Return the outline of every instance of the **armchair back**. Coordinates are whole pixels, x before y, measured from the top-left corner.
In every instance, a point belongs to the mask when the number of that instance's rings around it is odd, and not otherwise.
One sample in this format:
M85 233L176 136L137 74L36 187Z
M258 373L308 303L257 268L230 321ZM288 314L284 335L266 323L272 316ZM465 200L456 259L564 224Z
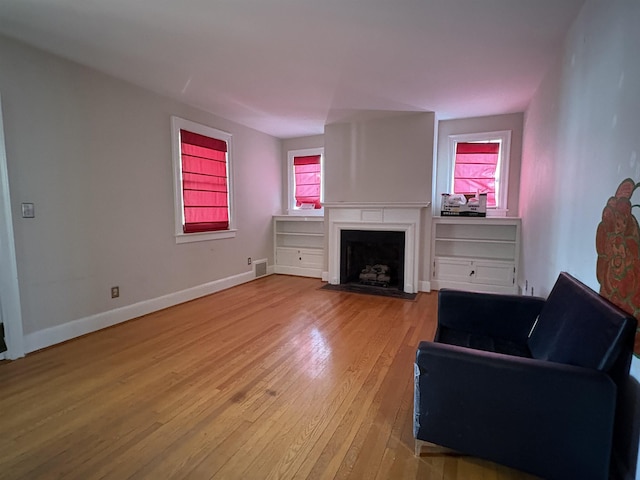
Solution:
M528 346L533 358L609 372L622 352L630 362L632 347L631 343L636 324L635 318L621 310L566 272L561 272L550 294L545 303L528 340Z

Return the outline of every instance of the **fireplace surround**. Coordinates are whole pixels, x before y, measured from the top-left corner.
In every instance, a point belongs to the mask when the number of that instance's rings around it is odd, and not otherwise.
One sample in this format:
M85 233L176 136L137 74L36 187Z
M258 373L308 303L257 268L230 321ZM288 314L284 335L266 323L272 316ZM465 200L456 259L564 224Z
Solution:
M407 293L418 293L418 269L421 225L421 210L429 205L418 203L404 203L402 204L325 204L325 217L328 221L328 280L330 284L337 285L343 283L340 265L341 257L341 241L342 231L395 232L402 232L404 236L404 260L402 268L403 272L401 289Z

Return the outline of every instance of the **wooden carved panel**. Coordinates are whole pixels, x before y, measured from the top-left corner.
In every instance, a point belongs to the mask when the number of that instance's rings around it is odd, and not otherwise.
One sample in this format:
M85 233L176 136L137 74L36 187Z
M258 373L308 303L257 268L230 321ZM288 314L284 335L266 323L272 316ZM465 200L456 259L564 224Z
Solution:
M600 294L624 310L630 313L640 320L640 227L636 218L632 213L632 209L640 205L632 205L631 198L634 192L640 185L628 178L621 183L616 191L614 196L609 198L602 214L602 220L598 226L596 234L597 264L596 272L598 281L600 285ZM634 352L640 356L640 327L636 333Z

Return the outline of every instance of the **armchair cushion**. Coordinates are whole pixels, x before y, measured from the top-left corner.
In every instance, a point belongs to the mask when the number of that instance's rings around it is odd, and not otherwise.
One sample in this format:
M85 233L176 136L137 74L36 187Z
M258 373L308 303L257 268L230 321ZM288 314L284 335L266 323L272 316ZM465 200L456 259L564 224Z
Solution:
M544 298L489 294L442 289L439 294L438 317L438 326L435 341L438 342L481 350L527 357L531 356L527 342L528 336L544 304Z
M439 330L437 341L441 343L465 347L472 349L505 354L523 357L531 357L531 352L525 342L518 342L494 336L468 332L461 330L450 329L445 327Z

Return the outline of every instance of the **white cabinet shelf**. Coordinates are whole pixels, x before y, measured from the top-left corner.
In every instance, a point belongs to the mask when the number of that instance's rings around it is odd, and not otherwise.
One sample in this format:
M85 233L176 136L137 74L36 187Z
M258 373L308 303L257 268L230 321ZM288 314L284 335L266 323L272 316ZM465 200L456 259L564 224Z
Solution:
M324 217L308 216L273 216L274 228L275 263L274 268L275 273L321 278L324 265L325 252L324 227Z
M499 293L517 293L518 288L516 283L520 248L520 218L472 218L434 217L432 227L432 289L448 288Z
M513 241L507 240L499 240L477 239L471 239L449 238L436 238L436 241L451 242L462 242L485 243L494 243L501 244L499 243L509 244L513 244Z
M297 236L314 237L324 237L324 234L320 233L308 233L286 232L276 232L276 235L281 236L280 238L284 237L285 236L293 237Z

